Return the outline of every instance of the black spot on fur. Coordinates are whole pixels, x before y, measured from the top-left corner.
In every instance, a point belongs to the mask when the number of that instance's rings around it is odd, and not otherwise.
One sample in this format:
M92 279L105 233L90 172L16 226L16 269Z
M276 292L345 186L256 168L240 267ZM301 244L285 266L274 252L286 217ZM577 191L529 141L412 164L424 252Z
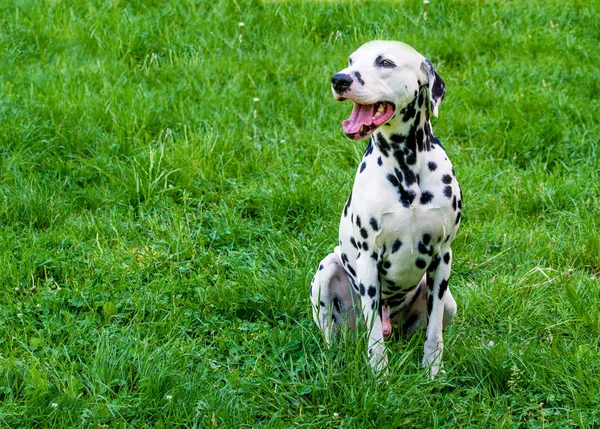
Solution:
M398 306L404 302L405 294L397 294L400 296L395 296L391 299L387 300L387 304L391 307L394 307Z
M356 277L356 273L352 266L351 265L347 265L347 267L346 267L349 273L354 277Z
M351 237L350 240L351 243L353 247L357 248L358 250L358 247L355 239L353 238L355 237Z
M421 259L422 258L417 258L415 262L415 265L420 269L424 269L426 266L427 265L425 260Z
M368 296L372 298L374 298L376 294L376 290L375 286L369 286L368 291Z
M356 224L360 229L362 225L361 226L361 221L359 216L357 214L356 219Z
M417 103L420 108L423 104L424 96L424 94L422 90L419 94Z
M414 117L417 112L416 113L415 105L416 99L415 99L410 103L406 106L406 107L402 109L400 113L403 114L402 120L403 122L407 122Z
M385 138L380 132L378 135L377 133L377 138L376 143L378 147L382 154L386 157L388 157L391 149L391 147L387 140Z
M433 307L433 297L431 294L428 298L427 303L427 309L428 315L430 315Z
M407 186L409 186L416 182L417 180L415 173L411 170L409 169L407 169L403 171L404 175L404 179L406 183Z
M401 290L401 287L395 284L393 280L386 278L384 278L384 279L388 286L386 288L388 292L396 292Z
M444 254L443 259L445 264L449 264L450 260L450 253L448 252Z
M351 203L352 197L352 191L349 196L345 206L344 209L344 217L346 217L348 212L349 207Z
M378 254L376 252L372 252L371 256L372 260L373 258L376 262L378 258Z
M440 284L439 292L438 293L438 297L440 300L442 299L445 292L448 287L448 282L445 278Z
M381 166L382 166L382 158L380 157L378 157L377 162L378 165Z
M454 211L456 211L457 207L457 201L456 196L453 196L453 200L452 205Z
M364 243L363 241L362 248L364 251L368 251L369 248L366 241Z
M420 201L421 204L428 204L433 199L433 195L432 193L428 191L424 191L421 196Z
M429 250L427 246L422 242L419 242L418 247L418 249L419 253L423 254L427 254Z
M352 74L355 78L358 83L362 86L364 86L365 83L361 76L361 75L358 71L354 71Z
M406 208L410 207L416 196L415 192L411 190L407 191L403 194L405 195L401 194L400 199L400 201L403 205Z
M365 290L365 286L361 283L359 283L359 291L361 296L364 296L366 291Z
M390 261L386 261L383 263L383 267L386 269L389 269L391 266L392 265Z
M370 224L371 228L375 231L378 231L379 229L379 225L376 219L372 217L370 220Z
M460 221L461 216L461 212L459 211L456 218L455 224L458 224Z
M452 196L452 187L448 185L449 186L445 186L444 189L443 193L446 197L451 198Z
M427 245L430 243L431 239L431 235L427 233L424 233L422 239L423 243Z
M429 266L427 271L431 273L435 271L438 267L440 262L440 258L439 256L435 256L437 257L433 259Z
M368 238L368 233L367 229L363 227L363 228L360 229L360 233L363 238L366 239Z
M436 170L437 169L437 165L436 163L431 161L431 162L428 163L428 169L432 172Z
M400 183L399 182L395 175L391 174L389 174L387 175L387 179L394 187L398 187Z
M427 148L425 144L424 133L422 128L418 128L415 135L415 139L417 144L418 151L421 152L425 151Z
M400 239L396 239L392 244L391 252L392 254L398 251L401 246L402 246L402 242Z
M452 177L449 175L447 174L442 176L442 182L445 184L450 184L452 181Z
M363 161L361 164L360 169L360 173L361 173L365 170L366 166L366 161Z
M324 268L324 267L321 263L319 266L319 270L323 270Z
M366 157L370 155L373 151L373 141L372 136L368 144L363 157Z
M404 177L403 174L401 170L397 168L394 168L394 172L395 176L398 181L398 182L402 182ZM406 164L401 164L404 165Z
M392 134L391 137L391 146L394 150L394 151L398 152L405 143L407 143L407 136L400 134Z
M431 290L433 288L434 280L433 276L429 275L427 275L426 279L426 283L429 289Z
M462 201L463 200L459 199L457 205L458 209L462 210Z

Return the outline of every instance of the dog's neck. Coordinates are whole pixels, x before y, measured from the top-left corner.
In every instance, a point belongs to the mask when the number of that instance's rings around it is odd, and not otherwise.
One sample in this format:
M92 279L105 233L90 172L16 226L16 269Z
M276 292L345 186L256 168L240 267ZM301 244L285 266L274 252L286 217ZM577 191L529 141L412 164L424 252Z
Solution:
M383 156L382 162L391 169L399 167L403 170L410 169L415 171L419 169L420 153L430 150L431 145L439 143L433 134L429 117L427 87L422 85L419 91L408 105L396 113L394 117L387 123L379 127L372 136L367 151L374 146Z

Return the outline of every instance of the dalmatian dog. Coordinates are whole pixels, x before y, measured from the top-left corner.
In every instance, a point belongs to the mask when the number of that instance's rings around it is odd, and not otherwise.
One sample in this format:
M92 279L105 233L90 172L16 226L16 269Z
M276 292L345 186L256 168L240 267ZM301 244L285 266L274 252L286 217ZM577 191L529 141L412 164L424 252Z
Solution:
M432 131L430 113L437 117L439 106L445 95L445 85L429 60L405 43L389 41L373 41L363 45L349 57L348 67L332 76L332 93L338 101L352 100L353 108L350 117L341 124L347 137L353 140L369 138L369 142L357 170L352 190L342 211L339 229L339 245L321 261L310 287L310 294L314 320L329 344L344 324L353 330L361 320L368 329L368 352L371 365L376 371L384 370L388 364L384 341L395 333L412 333L424 327L426 332L422 364L432 378L441 370L443 345L442 332L455 316L457 307L448 287L452 258L451 245L460 225L462 205L462 194L451 163L444 149Z

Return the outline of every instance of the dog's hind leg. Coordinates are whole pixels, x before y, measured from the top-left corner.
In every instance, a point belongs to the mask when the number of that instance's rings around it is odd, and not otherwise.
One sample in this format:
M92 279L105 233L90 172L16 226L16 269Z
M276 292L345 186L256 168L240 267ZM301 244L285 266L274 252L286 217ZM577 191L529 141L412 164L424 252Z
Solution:
M427 324L427 273L423 277L416 292L417 294L410 301L410 306L405 310L403 314L405 318L403 322L404 333L411 335L422 328L426 328ZM445 293L445 297L442 326L444 331L452 321L457 312L457 305L448 287Z
M445 298L443 318L443 329L445 330L451 322L457 313L457 305L448 287L445 294Z
M319 267L311 283L310 292L314 321L323 332L327 343L329 344L342 325L346 324L351 329L355 329L359 308L359 299L351 287L347 275L339 258L335 253L331 253L320 262Z

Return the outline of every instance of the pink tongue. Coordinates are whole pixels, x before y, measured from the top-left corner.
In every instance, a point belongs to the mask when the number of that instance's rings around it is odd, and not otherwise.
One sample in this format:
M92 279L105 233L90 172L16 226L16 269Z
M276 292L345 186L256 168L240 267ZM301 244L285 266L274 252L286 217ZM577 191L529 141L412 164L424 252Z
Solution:
M357 133L360 129L362 125L368 126L373 123L373 118L375 106L374 104L368 105L363 105L354 103L354 107L350 117L347 120L343 121L343 129L345 133L349 134L353 134Z

